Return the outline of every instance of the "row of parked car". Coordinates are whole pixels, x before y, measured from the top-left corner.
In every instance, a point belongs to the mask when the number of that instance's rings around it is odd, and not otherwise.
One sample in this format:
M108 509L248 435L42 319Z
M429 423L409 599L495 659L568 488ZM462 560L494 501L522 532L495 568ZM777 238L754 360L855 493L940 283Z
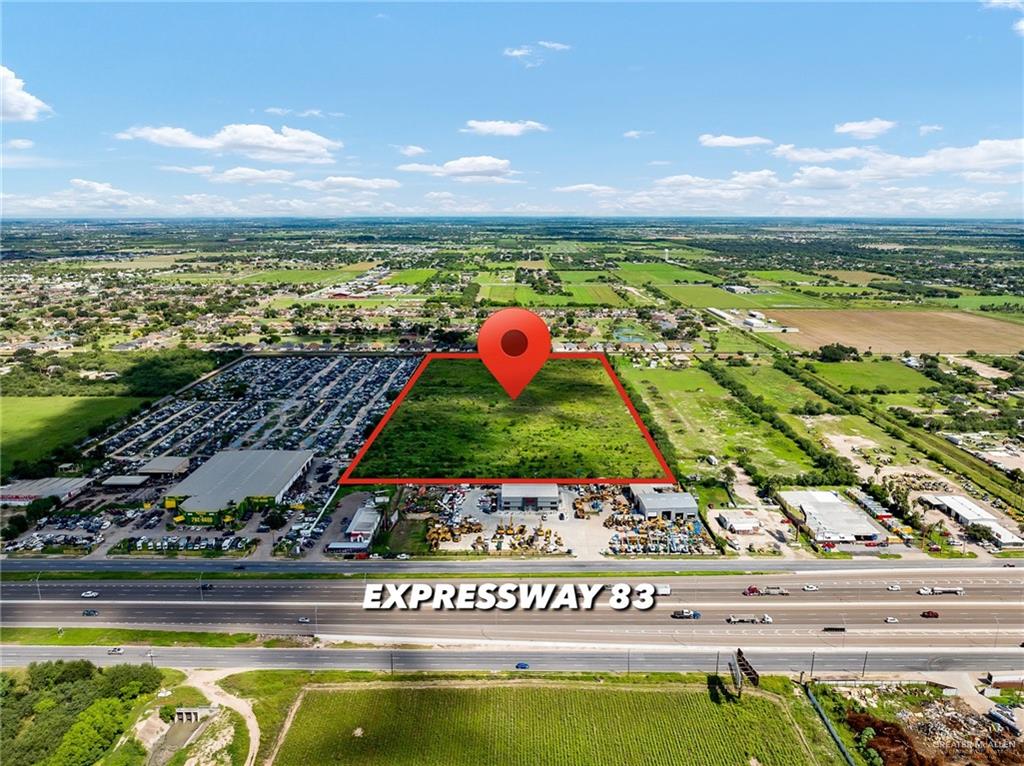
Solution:
M218 538L199 535L168 535L161 538L150 538L146 536L125 538L118 545L128 552L133 551L151 551L156 552L179 551L244 551L255 542L252 538L241 536L229 536Z

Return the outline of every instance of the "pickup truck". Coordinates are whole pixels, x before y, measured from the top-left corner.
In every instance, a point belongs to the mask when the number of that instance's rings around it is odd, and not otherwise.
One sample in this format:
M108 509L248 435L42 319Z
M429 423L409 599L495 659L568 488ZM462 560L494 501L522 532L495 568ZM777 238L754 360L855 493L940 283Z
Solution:
M674 619L690 619L697 620L701 619L701 612L688 609L683 609L681 610L673 611L670 616Z

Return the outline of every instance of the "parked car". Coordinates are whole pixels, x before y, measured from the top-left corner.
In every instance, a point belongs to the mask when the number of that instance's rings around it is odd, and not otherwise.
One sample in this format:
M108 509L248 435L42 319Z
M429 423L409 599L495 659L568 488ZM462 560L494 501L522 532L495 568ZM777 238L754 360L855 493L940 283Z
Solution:
M400 553L395 557L399 560L407 560L411 557L406 553Z
M99 596L99 592L88 590L81 593L79 597L89 599L98 598Z

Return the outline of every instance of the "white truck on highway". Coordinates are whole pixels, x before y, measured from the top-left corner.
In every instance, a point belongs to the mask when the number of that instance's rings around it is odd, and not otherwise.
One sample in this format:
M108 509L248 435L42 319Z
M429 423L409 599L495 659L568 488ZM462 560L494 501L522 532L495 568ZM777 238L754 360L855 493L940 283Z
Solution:
M965 594L964 588L957 586L944 587L934 586L924 586L917 591L919 595L956 595L961 596Z
M767 614L759 616L751 614L730 614L726 621L730 624L772 624L773 620L771 616Z

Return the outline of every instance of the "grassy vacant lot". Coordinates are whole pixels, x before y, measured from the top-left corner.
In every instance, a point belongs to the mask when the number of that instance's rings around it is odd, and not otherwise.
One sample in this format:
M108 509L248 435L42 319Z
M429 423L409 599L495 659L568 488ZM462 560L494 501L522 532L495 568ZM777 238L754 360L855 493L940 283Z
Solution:
M836 756L820 743L821 731L811 731L813 746L806 743L801 724L815 726L802 709L798 725L789 707L808 703L747 691L741 701L734 701L717 680L704 686L673 684L643 686L549 683L518 685L483 682L448 685L385 684L372 689L356 683L336 689L308 689L274 762L279 766L342 763L352 766L438 766L531 764L536 766L657 765L746 766L756 763L773 766L801 766L837 763Z
M937 388L937 384L919 372L910 368L895 360L863 360L842 362L814 363L813 367L818 374L829 382L846 390L856 387L865 390L873 390L881 385L894 392L917 392L927 389Z
M856 270L827 270L822 272L843 282L853 285L865 286L874 281L892 281L893 277L883 274L868 271Z
M978 315L954 311L808 310L794 311L774 310L767 313L783 324L797 327L800 332L785 335L787 342L805 349L816 349L823 345L837 342L863 350L872 349L875 353L928 352L962 353L970 349L983 353L1015 353L1024 347L1024 327Z
M767 473L794 475L810 469L810 460L795 443L772 428L748 411L704 371L696 368L678 370L625 368L621 371L622 377L635 387L660 424L667 432L681 460L678 472L683 475L710 469L704 458L708 455L719 457L736 457L741 450L746 450L755 464Z
M670 263L640 262L619 262L617 273L624 281L635 286L641 286L648 283L659 285L670 285L678 282L691 283L717 283L721 281L718 277L707 273L689 269L685 269Z
M782 282L813 283L819 281L820 277L814 275L786 269L777 269L773 270L767 270L753 271L748 273L752 278L770 282Z
M65 628L61 634L54 628L28 627L5 627L0 630L0 643L54 646L108 646L112 645L199 646L224 648L260 645L256 633L229 633L186 631L169 631L138 629L94 628Z
M370 264L354 264L344 268L320 269L282 269L262 271L244 277L237 281L244 283L259 283L318 284L329 284L337 282L345 282L358 276L370 268Z
M438 270L430 268L420 268L418 269L406 269L391 274L382 281L388 284L392 284L415 285L424 283L435 275Z
M656 477L663 473L600 362L594 359L550 359L516 401L511 400L479 360L433 360L355 470L354 477L466 478L505 477L541 478L580 477Z
M756 365L749 367L730 368L730 372L753 394L764 398L767 403L781 412L788 412L809 402L830 406L822 398L786 374L768 365Z
M614 291L610 285L597 282L567 282L562 285L569 295L539 293L527 285L516 284L512 282L488 283L481 282L482 286L479 298L501 304L512 304L526 306L565 306L570 304L621 307L626 305L625 301Z
M69 396L39 397L5 396L0 399L0 440L3 470L7 470L15 460L33 461L45 457L57 447L74 443L87 436L90 427L120 418L146 400L141 398L129 397L73 397Z

